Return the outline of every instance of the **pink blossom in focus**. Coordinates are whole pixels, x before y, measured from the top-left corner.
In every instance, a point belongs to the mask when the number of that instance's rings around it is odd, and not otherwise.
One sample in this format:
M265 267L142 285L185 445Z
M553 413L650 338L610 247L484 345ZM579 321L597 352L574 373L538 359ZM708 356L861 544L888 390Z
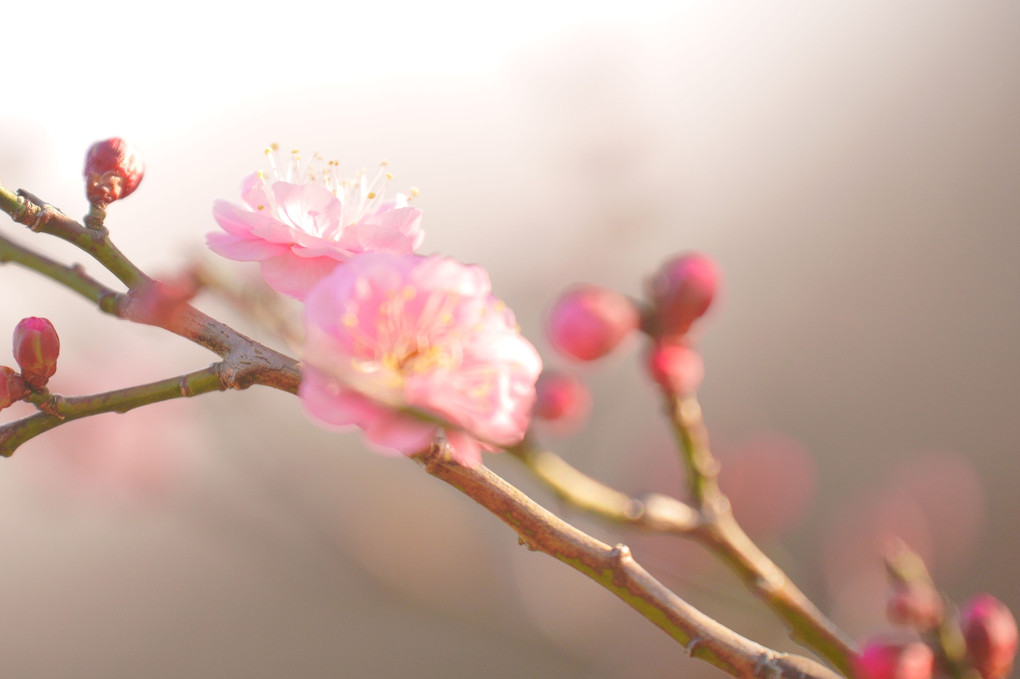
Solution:
M305 370L299 393L310 416L327 425L361 427L367 440L386 453L415 454L429 447L441 426L403 410L409 408L433 414L455 426L444 429L456 460L471 467L480 463L480 450L518 443L526 431L535 397L535 385L542 363L534 347L518 333L513 313L491 294L489 277L481 267L464 265L447 258L365 252L337 268L310 291L305 299Z
M242 189L243 206L220 200L214 204L213 216L224 231L207 234L208 245L216 253L234 260L260 262L264 280L277 291L300 299L338 264L360 253L375 251L410 255L420 244L424 236L420 228L421 211L409 206L409 195L398 194L387 200L384 186L393 176L383 168L371 182L362 171L352 179L338 178L336 162L330 161L325 170L316 170L315 162L302 169L295 151L286 172L278 172L272 149L266 149L272 168L269 173L257 172L245 178Z

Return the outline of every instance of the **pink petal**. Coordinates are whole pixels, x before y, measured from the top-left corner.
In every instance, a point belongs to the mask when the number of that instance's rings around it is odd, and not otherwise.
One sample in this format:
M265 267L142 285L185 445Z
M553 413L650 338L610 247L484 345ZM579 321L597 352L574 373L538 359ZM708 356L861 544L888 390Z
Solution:
M227 232L240 237L250 238L255 237L262 238L277 243L288 243L292 240L289 235L289 229L277 220L269 212L258 212L246 210L225 201L215 201L213 215L219 225Z
M314 369L306 369L303 375L298 394L310 416L322 423L332 426L346 428L355 425L363 427L381 419L386 419L389 413L386 409L358 393L338 386L335 381Z
M337 261L329 257L311 258L305 258L299 257L289 251L269 258L261 262L261 269L263 277L269 286L282 293L298 299L303 299L314 285L327 276L337 265Z
M259 239L242 238L228 233L213 232L206 235L207 244L212 251L224 257L239 261L259 261L286 253L289 249L284 245L275 244Z
M341 213L341 204L338 198L325 188L316 184L293 184L286 182L275 182L272 188L279 212L284 217L294 226L308 234L320 236L333 229L339 224Z
M433 442L438 429L436 425L420 421L412 417L389 411L389 417L378 419L364 429L365 438L372 443L388 451L397 451L406 455L411 455L425 451Z
M472 468L476 468L481 465L482 460L481 451L479 444L476 440L466 433L460 430L447 430L446 435L452 451L452 455L453 459L465 466Z

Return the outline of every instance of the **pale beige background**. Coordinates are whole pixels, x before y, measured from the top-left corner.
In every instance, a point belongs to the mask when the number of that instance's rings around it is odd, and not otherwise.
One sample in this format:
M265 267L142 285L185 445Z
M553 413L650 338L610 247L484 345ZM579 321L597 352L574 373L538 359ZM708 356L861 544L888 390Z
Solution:
M427 233L424 249L483 264L542 352L541 318L559 288L582 279L640 295L642 280L668 252L698 248L716 257L725 274L725 293L701 340L708 371L702 399L715 440L728 451L777 433L800 443L818 471L811 511L764 545L855 638L882 629L882 581L872 536L886 517L930 555L937 578L954 598L991 590L1017 611L1017 418L1020 400L1020 5L1010 2L862 2L514 3L496 8L405 3L318 6L300 1L241 10L206 2L148 10L45 7L4 12L4 83L0 96L0 181L29 189L75 215L85 211L78 175L85 148L96 138L122 134L140 146L150 169L138 194L110 211L109 224L125 251L152 272L170 272L200 250L214 198L236 198L241 177L259 166L268 141L337 157L348 171L389 159L398 187L419 186ZM562 565L519 548L509 530L412 464L367 453L356 437L314 430L292 397L252 389L67 428L0 463L0 675L14 677L598 677L717 676L624 606ZM211 356L157 331L102 318L69 293L11 267L1 267L0 331L27 315L47 315L61 331L65 351L53 388L77 394L154 379L208 364ZM596 392L595 421L574 437L550 440L577 465L628 490L677 490L680 484L653 393L636 370L641 350L633 344L603 366L585 371ZM563 511L602 539L628 542L655 573L720 620L768 644L790 647L770 616L697 552L665 539L630 536ZM800 467L766 487L752 513L806 493L803 458ZM510 460L492 458L491 466L556 507ZM26 243L43 243L8 221L0 229ZM57 242L48 251L79 262L83 257Z

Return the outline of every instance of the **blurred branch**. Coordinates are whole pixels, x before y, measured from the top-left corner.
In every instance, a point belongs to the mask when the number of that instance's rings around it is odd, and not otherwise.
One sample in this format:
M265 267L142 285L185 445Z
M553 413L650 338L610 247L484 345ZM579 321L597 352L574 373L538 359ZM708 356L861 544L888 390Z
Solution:
M700 612L660 583L635 561L628 547L621 545L612 547L595 539L560 519L485 467L470 469L451 461L442 446L436 445L428 452L415 457L427 472L453 486L493 513L517 533L521 542L533 550L546 553L578 570L616 595L684 646L688 654L710 663L734 676L800 679L836 679L839 675L815 661L801 656L778 653L741 636Z
M695 396L663 392L669 406L668 413L687 473L687 480L691 501L703 520L692 535L721 557L755 595L764 600L787 625L794 640L816 651L847 676L851 674L851 661L856 652L853 642L800 591L779 567L768 558L746 534L733 516L729 501L718 486L719 463L712 455L700 405Z
M693 397L671 397L670 418L683 454L691 504L658 493L632 498L582 473L554 453L537 449L529 439L508 451L521 460L564 501L605 519L647 531L688 536L700 542L720 556L754 594L766 602L787 625L796 641L816 651L844 673L850 673L850 659L855 653L853 642L838 629L747 536L733 516L728 499L722 494L717 482L719 466L710 451L699 404Z
M696 530L701 520L696 510L681 501L666 495L655 493L633 498L586 475L578 470L554 453L537 448L527 437L523 442L507 451L525 463L538 478L549 486L559 498L573 506L614 522L653 532L689 535Z

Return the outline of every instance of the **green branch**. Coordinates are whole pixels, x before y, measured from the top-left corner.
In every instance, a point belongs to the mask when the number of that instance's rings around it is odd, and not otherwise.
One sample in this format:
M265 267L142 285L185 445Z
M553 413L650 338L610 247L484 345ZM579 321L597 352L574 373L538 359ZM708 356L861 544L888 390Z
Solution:
M44 392L30 396L27 400L32 402L42 411L23 419L0 426L0 456L10 457L19 446L37 436L66 422L90 416L111 412L124 413L142 406L177 398L190 397L214 391L222 391L229 387L222 377L223 364L215 364L206 369L151 383L93 395L70 397L65 397Z

